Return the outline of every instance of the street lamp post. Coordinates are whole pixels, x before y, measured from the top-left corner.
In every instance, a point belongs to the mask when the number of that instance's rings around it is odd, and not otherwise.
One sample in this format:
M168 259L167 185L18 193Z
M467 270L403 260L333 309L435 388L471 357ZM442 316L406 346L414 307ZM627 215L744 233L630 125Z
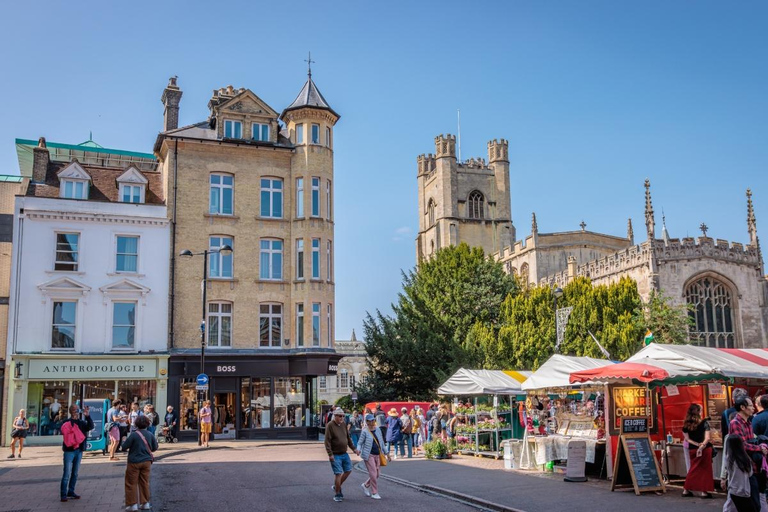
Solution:
M190 258L194 256L203 255L203 261L202 298L202 312L200 328L201 357L200 360L200 374L205 374L205 351L206 343L205 339L206 319L207 295L208 261L208 257L209 253L220 254L224 256L228 256L232 254L233 250L230 245L226 244L216 248L211 248L198 253L194 253L187 249L183 250L179 255L181 257ZM198 430L198 444L202 445L200 411L202 407L202 403L207 400L208 394L207 389L202 392L203 399L198 401L198 416L197 420Z
M556 337L560 338L559 337L559 332L558 323L559 321L557 311L558 311L557 306L558 299L562 297L564 292L560 287L556 287L553 291L554 303L554 309L556 329ZM559 352L559 339L556 339L556 348L555 352Z

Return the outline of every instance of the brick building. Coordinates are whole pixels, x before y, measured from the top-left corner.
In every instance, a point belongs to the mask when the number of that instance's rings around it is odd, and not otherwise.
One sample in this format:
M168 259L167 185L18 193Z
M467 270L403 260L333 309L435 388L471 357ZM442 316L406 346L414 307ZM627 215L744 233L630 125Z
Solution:
M339 118L317 88L310 74L295 101L279 113L250 90L230 87L213 90L206 121L178 128L178 113L182 92L173 77L161 96L165 108L164 125L154 147L163 174L171 222L171 261L169 343L171 353L169 403L176 405L181 417L181 437L196 436L196 414L202 394L195 390L195 376L201 372L201 308L202 251L208 251L204 336L206 346L204 371L211 379L208 395L214 403L214 435L221 437L254 438L316 438L317 375L327 375L339 359L334 350L334 310L333 129ZM184 249L198 255L189 260L178 256Z

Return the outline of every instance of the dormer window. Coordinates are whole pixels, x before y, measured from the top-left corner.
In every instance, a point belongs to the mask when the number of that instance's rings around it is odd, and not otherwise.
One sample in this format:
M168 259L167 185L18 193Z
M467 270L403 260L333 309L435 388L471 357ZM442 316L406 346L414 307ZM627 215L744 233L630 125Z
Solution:
M118 201L126 203L145 203L145 193L148 182L147 178L135 167L131 166L116 180L118 184L119 190Z
M253 123L252 128L252 140L268 142L270 140L269 135L269 125L260 123Z
M225 138L242 139L242 121L226 120L224 122L224 134Z
M90 176L77 161L73 161L63 169L57 173L60 183L60 198L84 200L88 199L89 193L89 185L91 180Z
M88 181L72 180L62 180L61 185L61 191L60 196L64 198L73 199L79 199L83 200L88 199Z

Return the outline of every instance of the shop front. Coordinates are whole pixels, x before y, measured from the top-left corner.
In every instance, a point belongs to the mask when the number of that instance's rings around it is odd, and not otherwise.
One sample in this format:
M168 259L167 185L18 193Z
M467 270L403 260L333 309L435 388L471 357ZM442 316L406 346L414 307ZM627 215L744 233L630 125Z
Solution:
M205 372L210 378L208 391L197 390L196 376L201 372L199 355L173 355L170 362L169 405L173 405L178 413L180 421L179 436L181 440L196 440L198 435L198 411L203 400L208 399L212 402L213 439L317 439L321 420L317 394L317 376L335 373L340 356L330 351L316 354L295 354L279 357L256 355L215 354L206 356Z
M142 407L146 404L152 404L159 413L165 410L167 393L168 355L132 355L128 357L73 355L69 356L53 355L15 355L12 360L15 367L19 367L18 376L11 377L8 393L8 407L5 413L5 421L8 425L21 408L26 409L30 427L26 443L30 445L61 444L60 425L66 420L68 407L83 400L106 399L120 399L127 402L138 402ZM5 444L11 440L6 437Z

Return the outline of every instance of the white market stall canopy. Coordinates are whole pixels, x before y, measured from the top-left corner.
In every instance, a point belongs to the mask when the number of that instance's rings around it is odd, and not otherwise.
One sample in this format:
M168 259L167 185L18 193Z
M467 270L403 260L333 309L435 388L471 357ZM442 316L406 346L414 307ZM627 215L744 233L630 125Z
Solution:
M728 378L745 378L768 379L768 349L726 349L703 347L691 345L672 345L652 343L627 360L633 362L640 362L656 365L666 363L683 366L700 375L718 375Z
M461 368L442 385L438 389L438 395L483 395L506 394L516 394L522 391L522 383L533 373L529 371L474 370L470 370Z
M523 391L553 388L560 388L578 386L580 385L570 383L570 374L582 370L604 367L608 365L615 364L611 361L586 357L578 357L555 354L548 360L526 380L521 386Z

